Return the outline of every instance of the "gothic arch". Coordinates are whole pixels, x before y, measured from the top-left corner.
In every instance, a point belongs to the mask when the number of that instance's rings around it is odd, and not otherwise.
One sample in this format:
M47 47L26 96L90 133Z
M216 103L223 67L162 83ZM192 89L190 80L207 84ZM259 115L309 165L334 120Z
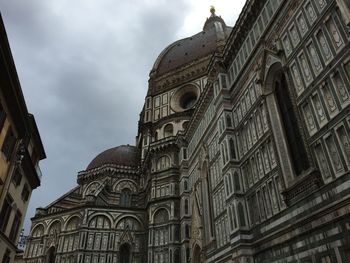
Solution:
M130 215L122 215L117 218L116 223L114 226L115 229L119 227L118 226L121 222L123 220L127 218L131 218L138 222L139 225L141 229L144 229L144 225L142 221L143 220L139 220L141 219L137 217L137 216L129 214Z
M262 85L262 94L264 95L268 95L274 92L274 83L275 75L282 71L283 66L282 66L281 62L276 62L266 68L267 72L264 83L264 85Z
M51 230L55 224L58 224L59 228L58 226L59 233L60 232L62 231L63 221L62 219L54 219L48 226L46 230L46 233L44 234L49 234Z
M156 209L153 214L152 221L154 223L164 223L168 222L169 218L170 218L170 214L167 208L161 207L157 209Z
M40 224L36 224L32 229L30 233L30 237L40 237L44 235L45 231L45 227L43 223L38 223Z
M110 229L112 226L113 219L107 214L100 213L96 213L92 215L88 221L88 223L89 227L93 227L105 229ZM102 225L100 227L99 225L102 221ZM95 222L92 220L96 220ZM100 223L99 221L100 219Z
M116 182L113 188L115 192L116 191L119 192L126 188L130 189L130 190L132 193L136 193L137 192L137 188L136 183L132 180L128 179L124 179Z
M135 216L129 215L125 215L118 219L116 225L115 224L115 229L121 230L125 230L125 226L122 226L122 224L124 224L127 219L131 219L133 222L132 227L128 229L131 229L129 230L139 231L143 229L143 225L140 219ZM134 224L135 223L137 224Z
M163 128L163 138L169 137L174 135L174 127L172 123L170 123L166 124Z
M96 181L92 181L94 182L89 183L85 189L84 192L83 196L85 197L88 194L93 194L101 184L99 183L101 182Z
M156 166L156 170L158 171L166 169L170 167L171 165L171 157L168 155L163 155L157 159Z
M75 215L70 216L67 220L64 225L64 231L68 231L73 230L77 228L78 228L79 224L81 220L81 216L79 214L75 214ZM77 220L76 224L74 229L68 229L73 222L75 220Z

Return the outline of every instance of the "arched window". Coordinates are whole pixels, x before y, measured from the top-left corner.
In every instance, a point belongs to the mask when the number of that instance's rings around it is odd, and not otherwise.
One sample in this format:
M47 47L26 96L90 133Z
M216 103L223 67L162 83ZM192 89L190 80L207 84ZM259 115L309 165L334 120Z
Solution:
M155 132L154 138L155 140L153 141L157 141L158 139L158 132Z
M78 249L79 238L79 234L77 230L79 226L80 219L78 216L74 216L70 218L66 224L65 228L66 234L62 237L61 242L63 243L62 248L63 246L63 251L61 252L69 252ZM71 261L68 260L67 262L74 262L74 258L71 258Z
M221 149L222 155L223 164L227 163L226 162L226 156L224 151L224 147L222 143L221 145Z
M228 113L226 116L226 121L227 127L232 127L232 120L230 115Z
M224 144L224 149L226 158L225 163L229 161L228 151L227 146L227 142L225 139Z
M166 169L170 167L170 160L169 156L163 155L165 156L160 157L157 161L157 171Z
M281 116L282 123L286 137L288 146L294 169L297 175L298 175L303 171L309 168L309 164L307 155L300 132L296 117L288 90L287 82L284 74L281 74L277 79L275 83L275 93Z
M159 224L168 222L169 218L169 214L167 210L165 209L159 209L154 215L154 223L155 223Z
M228 176L226 176L225 179L225 184L227 196L231 195L230 194L229 185Z
M239 176L237 172L234 172L234 185L235 191L241 191L240 181Z
M189 203L188 199L185 199L184 209L186 215L187 214L189 213Z
M131 231L137 231L141 230L141 226L139 222L135 218L131 217L125 217L118 221L116 228L119 230L125 230L127 229Z
M61 231L61 223L58 221L56 221L50 225L49 232L48 230L49 235L56 235L60 233Z
M190 238L190 229L189 225L186 224L185 227L185 236L186 238Z
M232 209L230 205L228 208L229 212L229 217L231 230L234 230L233 219L232 213Z
M236 207L232 206L231 213L233 219L234 227L235 228L237 228L237 221L236 217L235 208Z
M77 229L79 224L80 219L78 218L80 217L75 216L70 219L69 220L66 225L66 229L64 230L68 231L72 231Z
M44 229L43 225L37 225L33 230L31 236L31 237L35 238L36 237L41 237L44 233Z
M164 130L164 137L174 136L173 135L173 125L171 123L167 123L169 124L165 125Z
M126 188L122 190L120 197L120 205L125 207L129 207L131 205L131 201L132 193L130 189Z
M103 215L99 215L95 216L90 220L89 225L90 228L107 229L109 229L111 227L111 223L108 217L107 217Z
M242 227L246 226L246 222L245 218L244 209L242 203L238 203L238 213L240 226Z
M229 185L230 193L232 193L234 188L233 185L232 177L231 174L228 174L229 181Z
M234 159L236 159L236 152L234 140L233 138L231 138L230 137L229 142L231 157Z
M184 191L187 191L188 189L188 184L187 180L184 180Z

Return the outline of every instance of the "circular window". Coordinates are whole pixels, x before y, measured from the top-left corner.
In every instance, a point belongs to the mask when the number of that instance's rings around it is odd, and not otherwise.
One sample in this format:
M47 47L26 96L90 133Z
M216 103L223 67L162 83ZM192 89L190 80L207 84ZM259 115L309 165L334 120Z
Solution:
M199 91L197 87L193 85L187 85L177 90L174 94L171 99L171 104L170 102L171 107L175 112L179 112L183 111L188 110L194 107L198 99L199 95Z
M197 100L197 95L193 92L187 92L189 93L185 93L180 99L180 106L185 110L192 108L195 104Z

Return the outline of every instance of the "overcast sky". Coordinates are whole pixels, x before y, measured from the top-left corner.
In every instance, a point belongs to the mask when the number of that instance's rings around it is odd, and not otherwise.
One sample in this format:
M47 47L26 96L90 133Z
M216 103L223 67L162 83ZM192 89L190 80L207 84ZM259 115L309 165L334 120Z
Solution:
M36 207L45 206L76 185L77 172L85 169L89 162L101 151L122 144L134 144L137 128L137 123L147 89L148 74L159 53L169 44L180 38L187 37L201 31L206 18L210 15L208 6L215 5L217 14L222 16L228 25L233 26L246 0L129 0L125 1L103 0L0 0L0 8L4 21L19 77L29 111L35 115L47 156L40 164L43 175L41 186L33 192L28 211L25 226L27 233L30 227L29 218L33 216Z

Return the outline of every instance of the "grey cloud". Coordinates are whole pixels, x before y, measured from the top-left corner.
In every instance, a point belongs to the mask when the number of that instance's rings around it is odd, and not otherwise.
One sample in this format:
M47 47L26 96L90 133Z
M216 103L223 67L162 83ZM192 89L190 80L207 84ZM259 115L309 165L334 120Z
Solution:
M29 111L35 115L48 158L41 162L43 177L41 187L33 192L27 216L32 217L36 207L46 205L76 185L77 172L86 168L90 160L103 150L120 144L133 143L137 130L137 122L147 88L148 75L154 61L164 47L175 40L178 28L182 26L184 17L180 15L187 7L186 1L155 0L143 1L136 0L126 1L102 0L98 1L88 0L67 1L15 0L8 1L2 0L0 6L22 87ZM29 231L30 224L27 217L25 227Z
M1 0L0 7L4 18L22 86L30 112L35 114L48 157L41 164L43 172L42 186L34 192L27 215L33 216L35 207L46 205L76 185L77 171L84 169L92 158L104 149L120 144L133 143L136 134L138 117L147 88L148 73L161 50L178 37L177 29L181 28L186 11L189 6L187 1L153 0L132 0L128 1L102 0L62 0L58 1L50 0ZM25 226L28 232L29 224L28 217Z

